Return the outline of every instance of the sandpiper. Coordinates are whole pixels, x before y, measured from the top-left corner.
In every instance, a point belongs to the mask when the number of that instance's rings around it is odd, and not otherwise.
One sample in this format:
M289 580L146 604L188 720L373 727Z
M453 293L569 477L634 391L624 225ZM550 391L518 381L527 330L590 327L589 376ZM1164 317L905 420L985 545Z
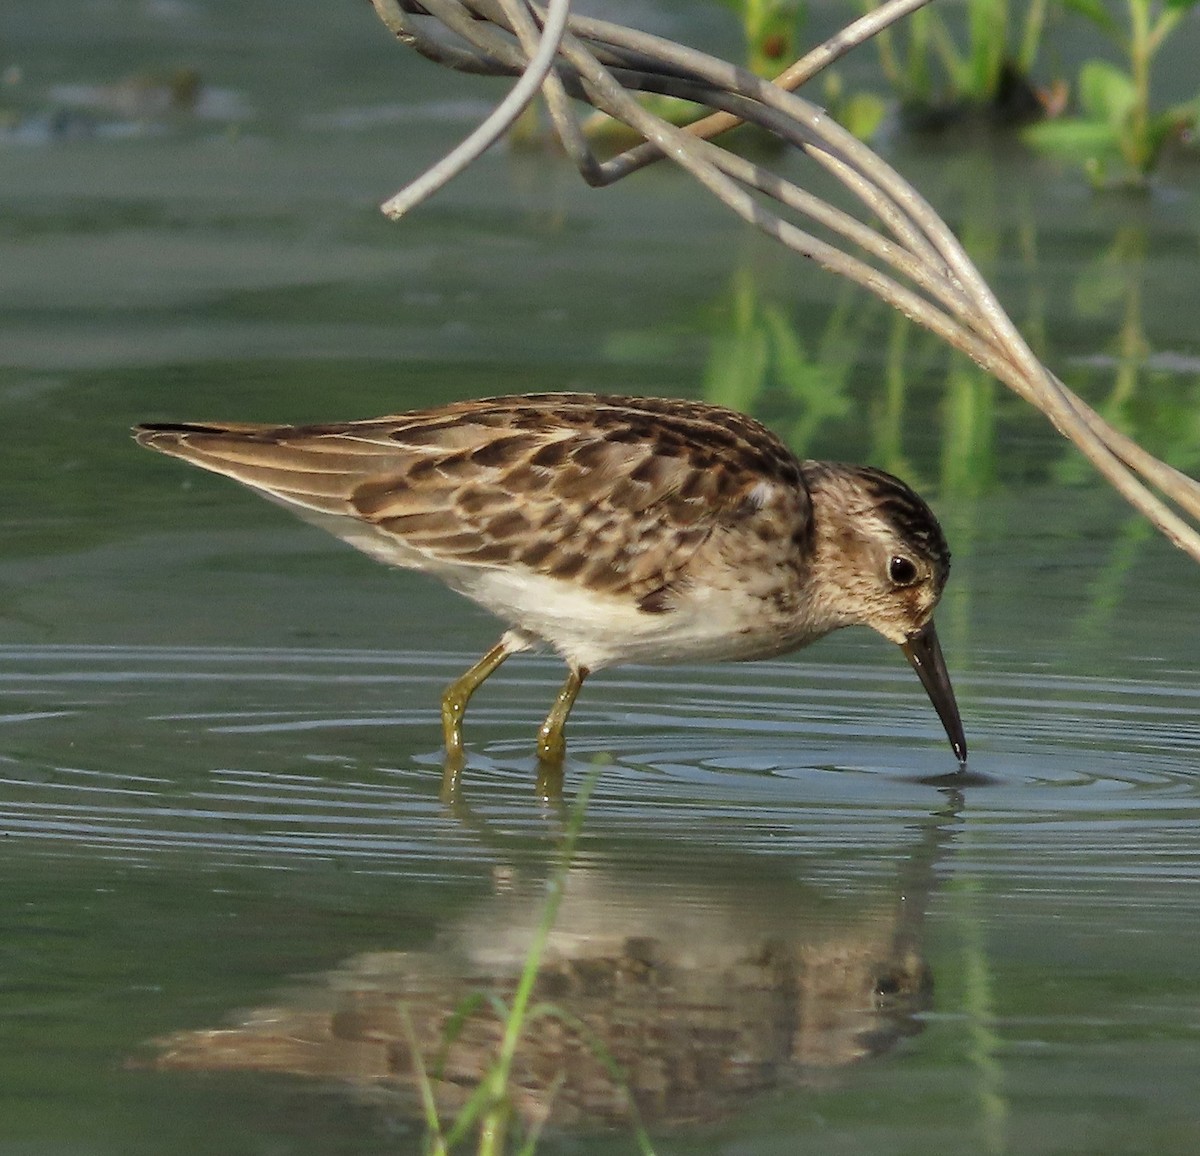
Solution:
M950 554L939 524L926 503L901 480L874 468L798 459L761 423L729 409L687 400L551 393L472 400L371 420L308 426L211 423L145 424L134 429L138 443L234 479L389 565L428 572L510 624L496 645L443 693L442 718L447 755L462 760L462 719L471 694L511 655L546 643L563 657L569 674L538 734L537 751L543 765L562 765L566 719L588 673L618 664L761 659L798 649L841 627L864 623L900 646L930 696L961 767L968 757L963 728L932 617L948 576Z

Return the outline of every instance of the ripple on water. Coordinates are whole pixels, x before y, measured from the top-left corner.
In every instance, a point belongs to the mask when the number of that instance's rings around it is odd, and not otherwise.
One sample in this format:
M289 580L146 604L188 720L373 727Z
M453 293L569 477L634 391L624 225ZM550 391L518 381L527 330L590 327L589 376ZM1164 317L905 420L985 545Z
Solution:
M462 655L333 651L46 647L0 649L0 832L62 850L81 845L118 857L185 849L221 862L253 857L278 865L330 858L365 868L437 873L446 856L487 858L488 851L439 801L438 693L470 660ZM943 804L955 765L936 718L906 668L821 665L806 661L608 672L592 681L572 723L568 790L589 765L602 764L588 831L788 853L895 844L895 834ZM989 842L1027 848L1038 874L1066 870L1195 878L1200 690L1179 676L1124 681L982 672L958 681L976 771L988 782L967 787L964 807L977 833L973 851L985 869ZM547 812L533 804L531 738L561 673L557 663L536 659L513 662L471 707L468 735L473 750L465 775L467 803L512 834L545 837Z

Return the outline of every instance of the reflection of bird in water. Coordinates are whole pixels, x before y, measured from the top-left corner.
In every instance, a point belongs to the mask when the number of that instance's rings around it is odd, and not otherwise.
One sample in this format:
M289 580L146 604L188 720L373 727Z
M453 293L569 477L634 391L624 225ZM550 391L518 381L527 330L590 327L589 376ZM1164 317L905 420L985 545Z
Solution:
M962 724L931 617L949 570L949 553L940 527L926 504L900 480L872 468L797 460L777 438L752 418L697 402L567 394L546 394L471 401L370 421L304 427L212 424L156 424L137 427L138 443L234 478L388 564L429 572L512 625L495 647L446 691L442 705L445 741L452 760L462 756L461 719L473 691L511 654L546 642L562 655L570 673L539 733L538 753L545 764L562 764L565 721L588 672L624 662L670 662L761 658L798 649L841 627L864 623L901 646L933 702L961 764L967 757Z
M917 942L900 932L898 910L884 899L840 916L805 886L764 879L760 863L753 881L711 884L615 879L596 868L570 871L564 903L538 974L532 1004L550 1003L565 1014L531 1016L522 1031L508 1089L515 1110L530 1124L548 1119L558 1126L624 1122L630 1095L644 1120L662 1125L721 1120L745 1108L753 1095L823 1079L845 1065L886 1051L919 1029L913 1014L928 1006L932 979ZM179 1033L157 1042L156 1067L188 1070L265 1070L347 1080L378 1095L399 1093L403 1112L415 1111L417 1071L430 1073L439 1114L449 1120L475 1092L497 1053L505 1029L492 1003L477 999L468 1015L461 1012L472 993L488 990L510 1005L545 889L534 885L489 899L476 915L444 934L437 952L383 952L355 957L283 1006L262 1008L231 1029Z

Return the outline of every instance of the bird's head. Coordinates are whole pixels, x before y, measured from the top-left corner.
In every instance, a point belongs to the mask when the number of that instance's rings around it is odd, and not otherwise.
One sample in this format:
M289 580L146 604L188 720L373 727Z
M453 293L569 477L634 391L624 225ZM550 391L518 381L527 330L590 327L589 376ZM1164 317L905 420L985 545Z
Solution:
M802 467L812 501L812 576L820 613L837 626L866 624L900 647L920 678L944 726L960 764L966 761L966 744L960 717L932 617L949 575L950 553L939 523L923 499L897 477L869 467L809 462Z

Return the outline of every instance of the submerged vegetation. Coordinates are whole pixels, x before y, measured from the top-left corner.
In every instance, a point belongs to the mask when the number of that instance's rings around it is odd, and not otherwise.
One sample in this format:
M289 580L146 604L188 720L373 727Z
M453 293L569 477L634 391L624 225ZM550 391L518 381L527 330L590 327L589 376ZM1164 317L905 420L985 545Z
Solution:
M1173 143L1189 144L1200 130L1200 78L1193 96L1162 106L1156 104L1155 59L1200 4L1200 0L972 0L954 4L935 1L873 37L880 83L849 84L838 68L827 68L811 95L856 136L869 141L888 121L889 107L898 109L900 125L914 132L938 132L960 127L1019 132L1027 146L1079 166L1095 188L1143 188ZM736 15L745 45L743 64L759 76L775 78L805 51L806 6L802 0L715 0ZM1062 60L1057 41L1065 30L1082 26L1100 34L1116 55L1085 57L1072 77L1043 64ZM702 114L695 104L680 99L645 93L644 105L673 124L685 124ZM588 134L621 149L637 142L636 134L599 112L587 121ZM538 116L533 113L520 121L513 138L520 143L543 139ZM882 0L858 0L863 14L878 8Z
M1190 140L1200 128L1200 79L1192 97L1162 107L1155 104L1154 65L1157 55L1200 4L1198 0L1028 0L967 0L959 5L930 4L874 37L881 78L907 126L920 130L941 129L966 121L981 119L998 127L1022 127L1029 146L1079 164L1096 187L1143 185L1171 143ZM777 75L798 53L805 8L795 0L719 0L740 15L749 66L760 75ZM1082 22L1101 34L1117 55L1113 58L1090 56L1080 64L1076 75L1038 76L1039 61L1059 58L1053 37L1070 22ZM839 74L828 74L823 97L833 113L856 134L868 139L884 120L884 99L870 90L846 91ZM862 0L864 12L878 7L878 0Z

